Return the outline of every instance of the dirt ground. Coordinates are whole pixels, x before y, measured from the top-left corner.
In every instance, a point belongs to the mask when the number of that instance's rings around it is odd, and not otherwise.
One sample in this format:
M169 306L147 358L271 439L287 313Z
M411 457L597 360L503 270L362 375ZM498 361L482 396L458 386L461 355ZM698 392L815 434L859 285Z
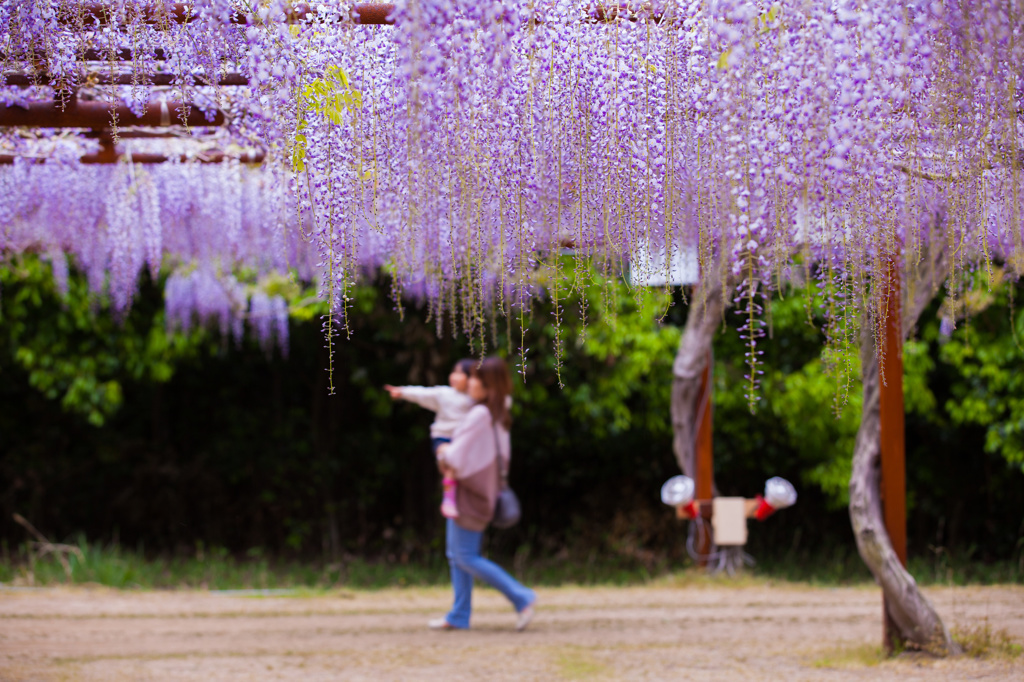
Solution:
M23 590L0 589L0 680L375 680L562 680L566 679L723 680L1024 680L1024 657L934 659L918 654L879 662L880 592L871 586L834 589L790 586L715 584L661 584L656 586L539 589L539 614L526 633L513 632L514 614L498 593L483 588L476 591L473 629L460 632L431 632L424 627L429 618L443 613L451 596L446 589L399 589L370 592L342 591L290 596L259 596L191 591L137 592L79 588ZM1024 587L969 587L926 590L948 624L962 627L986 624L1024 642Z

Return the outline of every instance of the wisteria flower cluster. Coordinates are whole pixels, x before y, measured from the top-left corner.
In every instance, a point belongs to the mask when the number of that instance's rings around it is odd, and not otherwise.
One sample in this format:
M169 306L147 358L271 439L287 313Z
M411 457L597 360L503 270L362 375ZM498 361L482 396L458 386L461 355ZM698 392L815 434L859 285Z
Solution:
M250 141L257 135L271 156L268 166L286 171L296 210L293 230L310 235L318 255L317 274L334 312L343 316L352 282L363 268L385 267L402 291L424 296L469 334L479 329L488 307L522 311L539 294L537 267L567 247L616 269L642 253L696 252L703 275L729 278L743 322L754 395L763 299L802 268L821 284L832 337L846 337L851 315L880 315L879 283L894 264L914 265L940 239L964 266L1001 260L1018 273L1024 262L1021 216L1024 1L950 0L860 1L676 0L607 3L571 0L400 0L389 10L391 26L359 24L362 5L343 2L294 8L279 0L252 5L230 0L197 0L186 7L196 20L182 24L166 19L178 4L109 0L110 17L101 24L70 1L5 2L0 18L5 70L30 68L43 55L56 84L76 83L86 49L130 52L132 73L199 73L212 82L229 67L248 78L247 88L208 90L232 115L233 131ZM148 258L142 227L122 224L143 211L108 205L111 239L121 244L109 252L112 282Z
M168 324L186 330L196 321L218 325L224 334L240 337L246 319L264 344L277 343L286 350L288 309L285 300L256 286L261 275L293 272L308 280L314 278L314 250L292 228L286 193L287 183L265 170L251 170L238 163L202 165L195 163L167 163L146 168L125 163L110 166L52 162L41 164L21 162L0 169L0 253L39 252L50 259L58 285L66 287L69 257L84 271L94 293L108 293L115 313L127 310L144 269L155 278L163 266L171 270L165 289ZM243 286L235 275L243 271L249 273L254 285Z

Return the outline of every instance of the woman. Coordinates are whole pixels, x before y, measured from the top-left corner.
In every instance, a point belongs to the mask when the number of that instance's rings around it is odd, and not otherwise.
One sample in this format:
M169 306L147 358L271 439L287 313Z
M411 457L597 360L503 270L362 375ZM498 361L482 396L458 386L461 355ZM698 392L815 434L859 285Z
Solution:
M430 628L444 630L469 628L473 579L477 577L505 594L518 613L516 629L523 630L532 619L536 597L533 591L523 586L496 564L480 556L482 535L493 516L498 493L502 484L502 474L507 471L510 460L510 434L511 417L508 409L511 381L505 362L499 357L488 357L470 373L468 394L475 403L454 433L450 444L441 446L438 456L440 464L454 471L458 480L457 495L458 517L446 519L446 553L449 561L454 595L454 606L445 617L429 621Z

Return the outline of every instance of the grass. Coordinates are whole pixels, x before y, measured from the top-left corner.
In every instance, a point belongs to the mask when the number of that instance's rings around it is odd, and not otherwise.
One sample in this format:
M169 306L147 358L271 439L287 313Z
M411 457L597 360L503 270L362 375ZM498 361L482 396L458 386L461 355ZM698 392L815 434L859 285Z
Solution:
M853 585L872 581L872 577L855 548L840 545L816 550L806 550L796 553L789 553L779 556L758 556L754 571L759 575L780 581L808 583L814 585L830 586Z
M876 666L888 659L883 649L880 645L861 644L857 645L839 647L828 651L821 657L815 660L812 664L815 668L844 669L862 668Z
M758 557L754 572L759 575L789 582L801 582L823 586L850 585L875 582L855 547L834 546L830 548L784 555L779 557ZM942 585L947 586L1013 584L1024 584L1024 559L987 562L974 559L970 554L954 557L945 552L929 556L911 555L909 559L909 570L919 585L927 586Z
M1024 652L1024 647L1013 639L1005 629L993 630L987 618L978 623L954 626L950 632L954 640L960 644L966 655L977 658L995 658L1012 659L1019 658Z
M1016 659L1024 655L1024 647L1019 643L1004 629L994 629L986 618L978 622L953 626L950 630L953 639L962 646L964 655L981 659ZM828 651L812 663L815 668L845 669L871 667L891 659L879 645L863 644L839 647ZM931 656L926 652L914 651L902 655ZM904 652L896 651L897 657Z
M147 557L143 551L90 543L80 540L77 544L84 557L68 556L71 572L70 581L58 560L47 557L32 564L27 559L27 553L22 547L13 559L6 554L0 564L0 582L8 585L39 586L66 584L94 584L117 588L160 589L164 588L235 589L279 589L349 587L368 589L410 585L438 585L448 581L447 565L377 564L358 559L342 563L310 562L269 558L256 548L239 557L222 548L201 549L193 555L162 555Z
M238 556L223 548L196 548L195 553L149 556L142 550L80 541L76 542L83 558L69 555L70 581L60 563L51 556L31 563L26 545L11 551L4 545L0 562L0 583L19 586L40 586L66 584L94 584L117 588L163 589L167 588L228 589L321 589L334 588L373 589L400 586L447 586L449 579L447 562L439 555L408 563L357 558L334 562L267 557L259 548ZM530 585L640 585L654 583L678 586L707 583L754 584L781 582L828 586L871 584L871 577L856 552L838 548L813 555L761 560L751 571L729 578L686 569L692 565L660 559L649 564L618 556L591 552L586 556L531 557L522 555L498 562L511 567L515 575ZM911 571L922 585L1024 584L1024 575L1016 561L990 564L944 562L940 565L923 557L911 560Z

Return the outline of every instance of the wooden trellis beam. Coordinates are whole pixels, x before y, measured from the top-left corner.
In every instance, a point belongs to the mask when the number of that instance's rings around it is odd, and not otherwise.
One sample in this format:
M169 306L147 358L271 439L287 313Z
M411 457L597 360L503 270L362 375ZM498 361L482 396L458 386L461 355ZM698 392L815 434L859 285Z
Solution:
M171 155L156 153L128 153L122 150L118 150L111 155L102 152L83 155L78 161L83 164L96 165L114 164L123 161L130 161L136 164L158 164L168 162L176 159L181 163L190 163L215 164L235 160L248 164L261 164L265 159L265 153L261 151L251 151L241 154L228 154L219 150L214 150L192 155L185 154ZM0 165L13 165L18 157L14 155L0 155ZM33 163L43 163L48 160L43 157L27 157Z
M168 86L175 85L176 74L162 72L138 75L127 73L112 74L99 72L91 72L83 75L79 80L79 86L95 85L102 86L116 85L123 86ZM239 73L228 73L220 76L214 81L202 75L186 75L186 85L204 86L216 85L221 86L245 86L249 84L248 78ZM29 74L23 72L5 73L7 85L21 87L49 85L53 80L47 73Z
M582 16L579 20L585 23L608 23L621 19L631 21L644 21L659 23L669 18L668 14L657 12L647 3L637 6L621 3L593 7L587 16ZM173 24L190 23L202 19L188 3L176 3L170 6L154 5L143 9L145 23L156 26ZM65 24L74 25L80 22L86 28L111 24L118 20L110 6L102 3L86 3L76 11L64 10L59 18ZM389 3L360 3L352 6L349 13L349 20L356 25L388 26L395 24L392 15L396 5ZM129 62L139 55L127 47L113 50L87 48L80 56L80 61L108 62L112 60ZM317 16L316 8L307 3L297 3L291 6L285 18L285 23L300 23ZM241 25L248 25L253 17L248 12L236 11L230 17L230 22ZM169 54L162 48L155 48L145 55L159 61L166 60ZM45 53L31 52L26 58L45 61ZM12 56L0 54L0 61L6 61ZM544 23L542 19L534 18L533 22L539 24Z
M0 110L0 127L16 126L38 128L106 128L111 126L116 115L117 125L162 127L180 125L199 127L224 125L226 120L223 112L217 110L209 121L198 107L192 105L185 116L186 105L180 102L150 102L144 109L142 116L137 117L127 105L122 104L112 107L105 102L72 100L63 110L57 102L32 103L26 106L9 106Z
M191 23L200 19L193 6L186 3L176 3L169 7L154 5L142 10L145 23L152 25ZM388 19L395 7L392 3L361 3L353 6L349 13L352 23L364 25L389 25L394 23ZM86 26L98 24L103 25L112 23L118 19L114 14L111 7L102 3L90 3L83 6L80 12L68 12L61 15L61 19L67 24L83 20ZM287 16L288 23L296 23L316 15L316 9L307 3L296 3L291 6ZM250 13L236 10L229 19L232 23L244 25L249 23Z
M631 21L652 21L656 23L666 18L665 14L653 10L648 2L638 6L627 3L614 3L593 7L587 17L580 17L582 21L601 23L623 19ZM192 6L186 3L177 3L167 8L157 5L143 9L145 24L160 25L174 23L190 23L200 19ZM361 3L353 5L349 15L353 24L364 25L394 25L392 14L396 6L391 3ZM109 6L101 3L90 3L83 6L80 12L67 12L60 17L68 24L83 19L85 24L109 24L117 20ZM285 20L289 23L299 23L317 15L316 8L305 2L292 4ZM250 23L251 14L237 10L229 17L232 23L244 25Z
M78 161L83 164L114 164L123 160L138 164L157 164L176 160L182 163L193 162L208 164L213 163L221 163L234 160L249 164L260 164L267 158L264 150L252 149L233 154L229 154L218 149L208 149L193 153L170 154L147 152L131 152L115 145L111 130L94 130L84 136L98 139L100 146L99 152L82 155ZM129 130L118 136L126 138L186 138L157 131L133 131ZM5 155L0 155L0 165L12 165L20 158L31 163L44 163L50 159L46 156Z

